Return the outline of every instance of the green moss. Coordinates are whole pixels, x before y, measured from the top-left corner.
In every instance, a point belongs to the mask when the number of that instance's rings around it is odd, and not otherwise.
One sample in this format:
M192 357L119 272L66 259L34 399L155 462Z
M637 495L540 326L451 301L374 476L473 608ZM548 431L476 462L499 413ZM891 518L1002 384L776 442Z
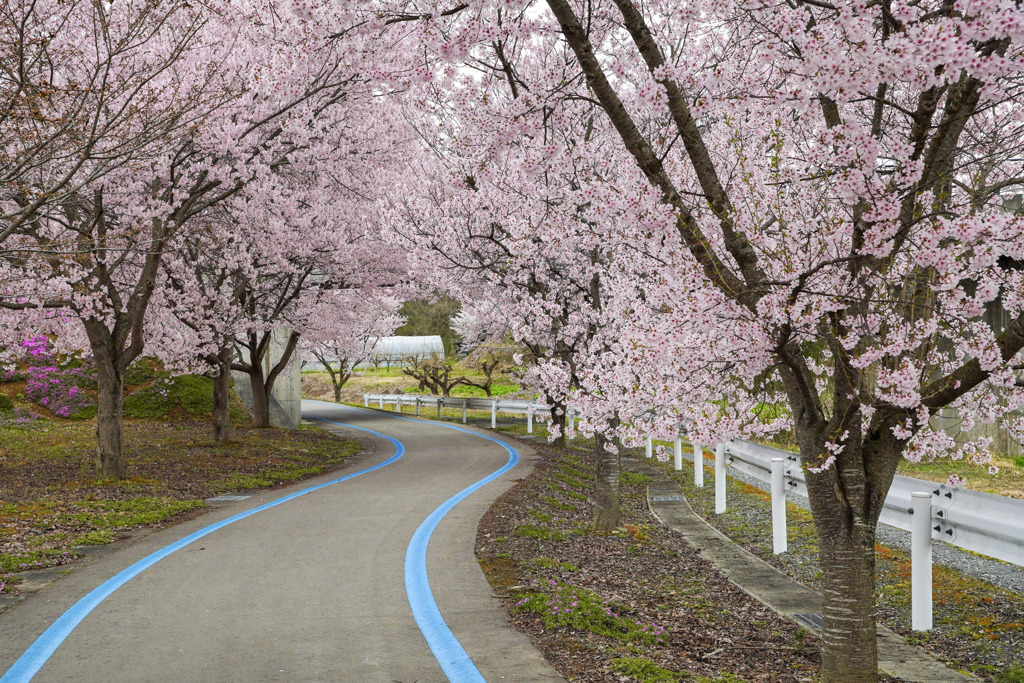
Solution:
M364 448L360 442L348 440L344 441L332 440L324 440L311 445L303 451L300 460L307 460L314 457L321 462L332 464L340 463L345 459L361 452Z
M567 486L574 489L586 488L587 486L584 482L572 476L562 473L555 474L556 479Z
M578 509L576 506L562 502L551 496L541 496L540 500L544 501L548 505L557 509L569 511L577 511Z
M82 511L58 515L58 520L62 522L71 522L94 527L99 530L154 524L180 513L204 507L205 503L201 500L179 501L166 498L141 497L128 500L104 501L87 500L77 502L73 505Z
M114 536L112 532L104 529L105 530L99 530L84 534L76 539L76 545L82 546L101 545L109 543L114 540Z
M583 501L586 501L586 496L583 494L568 488L561 484L556 482L553 482L549 485L552 490L570 498Z
M518 537L536 538L544 540L553 540L557 541L566 539L569 535L565 532L534 524L523 524L514 527L514 535Z
M578 456L572 453L564 452L562 455L560 464L566 464L582 471L587 469L587 464Z
M562 474L582 480L588 479L593 476L592 471L563 462L558 465L558 469Z
M578 571L578 566L565 562L560 562L556 560L542 556L534 559L534 562L539 566L544 568L553 569L560 571L573 572Z
M131 385L146 384L159 379L167 379L172 375L169 373L160 369L156 359L148 357L138 359L129 366L124 375L124 379L125 383Z
M995 683L1024 683L1024 666L1015 662L1009 666L1006 670L996 675L994 679Z
M645 474L626 471L622 471L620 474L620 486L646 486L650 481L650 477Z
M325 468L322 464L312 466L298 466L275 468L261 473L247 474L235 474L210 484L216 492L224 492L259 488L273 486L277 484L320 473Z
M94 404L93 406L88 406L78 411L67 416L65 419L76 421L90 420L96 416L97 408Z
M627 611L625 607L600 598L598 594L583 588L556 583L551 593L526 593L518 595L512 609L519 612L529 612L539 615L547 628L567 627L574 630L581 630L627 642L658 643L664 630L651 624L638 624L636 620L622 614Z
M0 412L12 412L14 409L14 404L12 400L5 394L0 394Z
M76 554L61 550L34 550L18 553L0 553L0 572L14 572L49 567L61 564L63 560L78 556Z
M642 683L674 683L682 680L681 674L658 666L651 660L638 657L624 657L620 658L613 658L609 667L611 671L622 674Z
M159 381L126 397L124 411L126 416L142 419L167 419L174 409L179 406L188 414L194 416L209 415L213 410L213 379L204 376L184 375L165 381Z
M553 515L534 509L531 509L527 511L529 515L535 519L539 522L544 523L551 523L553 520Z
M159 386L155 385L131 394L125 398L124 407L124 416L142 419L162 419L168 417L175 404L169 394L162 394Z

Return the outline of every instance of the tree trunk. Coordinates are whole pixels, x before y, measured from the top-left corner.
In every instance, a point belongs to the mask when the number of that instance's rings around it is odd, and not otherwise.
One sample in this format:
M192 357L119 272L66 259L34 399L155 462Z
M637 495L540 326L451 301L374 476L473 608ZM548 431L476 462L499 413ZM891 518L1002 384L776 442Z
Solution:
M257 428L268 428L271 426L270 421L270 395L265 386L262 374L258 366L253 366L253 371L249 372L249 377L253 400L253 425Z
M336 383L333 388L335 401L337 403L341 403L341 391L342 387L340 383Z
M557 448L565 448L567 443L565 434L566 424L566 407L564 404L549 398L551 424L558 428L559 435L551 444Z
M120 357L118 348L110 331L102 321L92 318L82 320L88 338L96 369L97 386L97 442L95 469L97 476L108 479L125 479L127 471L123 445L123 418L124 392L123 369L133 358Z
M834 517L824 519L816 512L815 521L821 535L821 528L831 528L836 534L820 544L819 561L823 582L823 636L821 679L822 683L875 683L877 679L877 646L875 602L875 559L872 534L869 540L856 533L844 533L842 522Z
M124 479L126 475L126 465L123 446L123 427L124 385L122 375L108 358L96 358L98 390L97 401L97 445L95 467L98 476L105 479Z
M600 434L595 434L595 444L594 453L597 466L595 489L595 504L593 516L593 532L600 534L609 534L619 525L620 508L619 499L620 454L616 453L611 453L604 447L607 440Z
M823 631L821 681L825 683L875 683L877 679L877 630L875 606L875 535L879 515L900 455L900 445L892 435L891 420L877 413L867 440L859 426L860 416L855 410L844 449L829 468L817 473L806 470L809 500L819 545L819 567L822 573L823 603ZM820 459L828 429L812 435L798 426L802 453L816 454ZM812 461L804 454L804 462Z
M213 414L214 440L218 444L227 442L230 438L230 412L229 408L230 388L230 358L231 350L225 347L216 355L218 372L214 381L214 403Z

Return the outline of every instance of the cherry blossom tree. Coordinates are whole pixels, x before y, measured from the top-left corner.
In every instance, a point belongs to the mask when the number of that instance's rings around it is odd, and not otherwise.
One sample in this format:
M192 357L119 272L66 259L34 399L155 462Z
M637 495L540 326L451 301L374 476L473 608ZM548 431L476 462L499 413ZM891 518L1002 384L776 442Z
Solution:
M314 162L319 140L340 126L336 116L352 102L374 97L353 60L365 36L338 28L329 39L298 21L284 21L273 4L255 0L251 3L226 3L216 8L192 37L187 53L167 76L188 93L209 91L220 104L189 130L190 135L155 156L124 165L60 204L59 208L8 237L4 280L16 282L0 303L9 309L63 308L82 324L99 380L97 469L103 476L122 477L125 471L121 434L124 371L146 346L146 322L167 248L199 218L252 185L265 186L282 168ZM153 41L162 50L174 50L175 22L167 21L158 29L172 34ZM130 72L136 65L130 61L123 67ZM332 15L336 25L345 16Z
M5 141L0 151L0 243L67 202L78 202L77 195L107 174L127 165L166 154L192 133L191 129L231 93L212 87L197 87L176 77L186 62L197 57L198 37L217 10L217 3L187 2L107 4L90 0L15 0L0 7L0 137ZM196 77L217 80L215 60L205 73L194 73Z
M167 279L173 283L175 315L201 338L217 341L204 358L223 376L233 369L248 374L253 400L254 425L269 427L269 401L275 382L296 357L301 337L306 337L306 349L323 354L329 349L353 353L383 334L388 334L401 322L394 312L409 275L404 258L393 247L380 241L366 211L371 205L362 194L349 192L356 187L354 177L339 185L339 177L320 167L314 172L297 173L296 168L275 176L266 186L248 189L218 213L218 230L190 235L182 251L167 255ZM360 176L369 167L345 154L336 157L351 167L347 173ZM271 363L268 353L283 330L282 347ZM374 156L372 147L362 150L367 157Z
M506 317L512 337L529 351L533 362L525 381L538 387L551 402L555 443L562 445L572 426L566 423L568 405L583 388L581 378L594 371L589 361L600 356L606 337L602 325L616 325L615 320L601 314L603 295L602 275L619 239L599 233L572 208L568 213L554 207L570 203L564 198L581 190L580 179L591 171L585 157L549 176L535 172L567 140L586 135L587 117L551 117L531 124L519 132L549 141L541 150L524 145L501 150L502 159L483 165L473 155L476 148L490 152L506 131L495 125L507 113L504 109L480 107L473 111L456 111L453 104L442 97L434 103L438 111L453 108L444 116L428 112L423 119L410 118L436 156L436 164L425 160L422 173L435 179L433 186L420 183L418 194L403 186L394 189L394 232L439 264L436 268L447 275L448 287L470 302L485 288ZM605 441L605 421L598 429L595 415L583 427L595 436L598 467L594 529L607 534L618 525L618 451ZM505 97L513 108L522 106L516 94L488 91L492 103ZM426 131L436 119L449 121L438 133ZM498 91L509 88L504 75L498 68ZM602 419L614 424L618 419L614 407ZM530 78L521 72L517 80L529 88Z
M360 291L354 301L330 317L313 316L300 342L300 350L304 359L317 362L327 370L330 377L336 403L341 401L341 389L351 377L357 365L369 358L374 347L380 339L391 335L405 321L397 312L400 302L393 296Z
M939 410L956 410L964 421L995 421L1019 431L1014 412L1024 401L1012 370L1024 341L1021 211L1006 211L1000 192L1012 192L1024 182L1020 161L1023 13L1018 3L987 0L900 2L825 1L697 3L548 0L541 3L480 3L442 16L442 4L420 3L419 40L438 58L436 84L459 113L456 148L475 161L474 183L502 172L513 153L516 167L547 179L589 157L591 170L576 196L571 186L510 184L506 207L543 200L551 214L521 222L539 236L552 221L578 221L604 237L627 231L603 276L602 312L614 313L624 325L591 352L603 356L583 378L584 397L601 396L588 410L597 417L614 409L655 423L689 418L695 439L708 441L792 426L802 455L819 539L824 591L823 681L875 681L877 657L873 598L874 542L878 516L899 460L950 456L985 461L985 440L960 442L930 425ZM544 124L596 111L588 134L553 149ZM692 385L715 388L709 398L729 397L729 410L688 395ZM749 413L756 403L786 408L760 420ZM563 253L587 253L575 236L565 240ZM605 141L603 158L591 156L595 137ZM495 78L459 78L468 67ZM985 313L999 306L1003 320ZM508 94L496 90L503 75Z

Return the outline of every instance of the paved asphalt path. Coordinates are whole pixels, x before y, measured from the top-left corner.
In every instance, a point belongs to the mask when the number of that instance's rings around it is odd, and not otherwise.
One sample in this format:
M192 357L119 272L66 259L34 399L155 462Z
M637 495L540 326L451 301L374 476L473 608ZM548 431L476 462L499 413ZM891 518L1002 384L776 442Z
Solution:
M222 527L154 563L104 599L63 640L32 680L39 682L207 682L290 681L425 683L448 680L414 619L406 589L406 555L410 540L421 523L449 498L504 466L510 458L504 447L466 430L317 402L304 402L304 415L368 429L399 440L406 448L403 457L379 469L308 493ZM524 636L513 630L474 558L474 542L478 521L495 497L528 472L534 455L519 442L520 464L458 503L439 523L429 540L426 563L429 584L441 616L485 681L562 681ZM83 596L130 565L211 524L295 492L387 461L397 450L389 440L361 431L375 451L328 475L222 506L206 515L155 534L87 564L0 615L0 672L6 672L48 627ZM319 422L330 430L343 429L328 422ZM28 679L7 677L2 682Z

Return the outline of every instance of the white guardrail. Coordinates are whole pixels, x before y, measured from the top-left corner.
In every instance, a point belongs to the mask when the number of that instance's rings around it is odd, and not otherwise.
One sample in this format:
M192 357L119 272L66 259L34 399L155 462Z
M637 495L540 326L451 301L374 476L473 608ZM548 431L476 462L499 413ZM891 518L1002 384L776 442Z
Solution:
M895 476L880 519L884 523L909 531L913 517L912 493L917 492L930 492L932 496L932 539L1024 567L1024 501L986 494L963 488L952 488L944 484L901 476ZM440 414L441 408L461 410L464 423L467 411L489 412L494 427L499 413L526 415L531 428L534 415L549 415L551 411L546 403L498 398L465 398L457 396L430 396L407 394L363 394L362 403L382 409L416 407L417 416L423 407L432 407ZM754 442L734 439L725 443L726 464L764 483L766 491L771 489L771 459L780 458L784 459L783 478L785 491L807 497L807 485L799 454Z
M1024 567L1024 501L965 489L954 489L946 485L902 476L895 476L879 519L884 523L908 531L912 531L912 493L917 492L930 492L932 517L931 523L932 538ZM762 482L770 483L771 459L781 457L785 459L784 478L786 490L807 496L806 482L798 454L780 449L740 440L726 442L725 450L728 464Z
M942 484L896 475L889 490L879 521L911 532L912 580L912 629L922 631L932 629L932 593L931 540L937 540L1024 567L1024 501L963 489L954 489ZM726 510L726 470L731 467L763 485L763 489L771 492L773 547L775 554L787 551L786 512L785 504L787 491L807 497L806 481L799 454L743 440L732 440L715 446L715 509L718 514ZM492 428L496 427L497 412L527 415L527 432L532 434L534 414L550 414L550 407L541 403L490 398L473 398L386 394L364 394L364 407L374 404L381 410L392 407L400 413L404 406L414 406L418 416L423 406L433 406L439 419L443 408L461 409L462 422L467 422L467 410L490 411ZM692 447L695 486L704 486L704 446L696 443ZM681 471L683 454L680 434L673 442L674 468ZM652 440L648 436L645 447L646 458L652 457Z
M911 532L912 580L912 629L922 631L932 629L931 578L931 541L935 540L1024 567L1024 501L1007 498L909 477L895 476L879 521ZM807 483L799 454L739 438L715 446L715 512L725 512L725 473L728 466L749 476L772 494L772 529L774 553L786 551L785 512L785 495L788 491L807 498ZM381 411L392 407L399 413L403 407L415 405L417 416L426 404L435 409L439 418L443 408L461 409L463 423L469 410L490 412L490 426L497 427L499 412L526 416L526 432L533 433L535 415L550 415L551 411L545 403L497 398L473 398L395 394L363 394L361 403L368 406L374 403ZM702 486L705 461L701 455L699 468L695 456L686 455L694 462L693 477L696 486ZM683 458L682 437L677 434L673 448L675 468L681 471ZM914 511L930 517L927 526L921 518L914 524ZM693 453L704 453L702 444L693 444ZM648 436L645 452L651 458L651 440Z
M1024 567L1024 501L965 489L954 489L942 484L900 476L895 476L879 521L907 531L912 531L913 492L931 492L931 527L933 539ZM493 428L498 412L526 415L528 419L528 431L532 431L533 415L550 413L549 407L543 403L486 398L473 398L385 394L364 394L364 405L399 410L403 407L416 406L417 415L423 406L435 407L439 415L442 408L461 409L464 422L467 410L486 411L491 413ZM785 490L807 497L807 489L799 455L789 451L741 440L731 440L724 445L726 464L765 484L765 490L770 490L772 459L784 458L783 478ZM702 484L702 471L697 478ZM680 469L677 455L676 469Z
M443 408L461 409L463 424L467 421L467 410L487 411L491 413L491 427L495 429L497 412L527 415L529 434L533 431L533 417L538 414L550 415L550 408L545 403L489 398L451 397L399 394L364 394L364 407L374 405L382 411L393 406L396 412L400 412L405 405L415 407L416 416L420 416L421 407L428 406L435 408L439 419Z

